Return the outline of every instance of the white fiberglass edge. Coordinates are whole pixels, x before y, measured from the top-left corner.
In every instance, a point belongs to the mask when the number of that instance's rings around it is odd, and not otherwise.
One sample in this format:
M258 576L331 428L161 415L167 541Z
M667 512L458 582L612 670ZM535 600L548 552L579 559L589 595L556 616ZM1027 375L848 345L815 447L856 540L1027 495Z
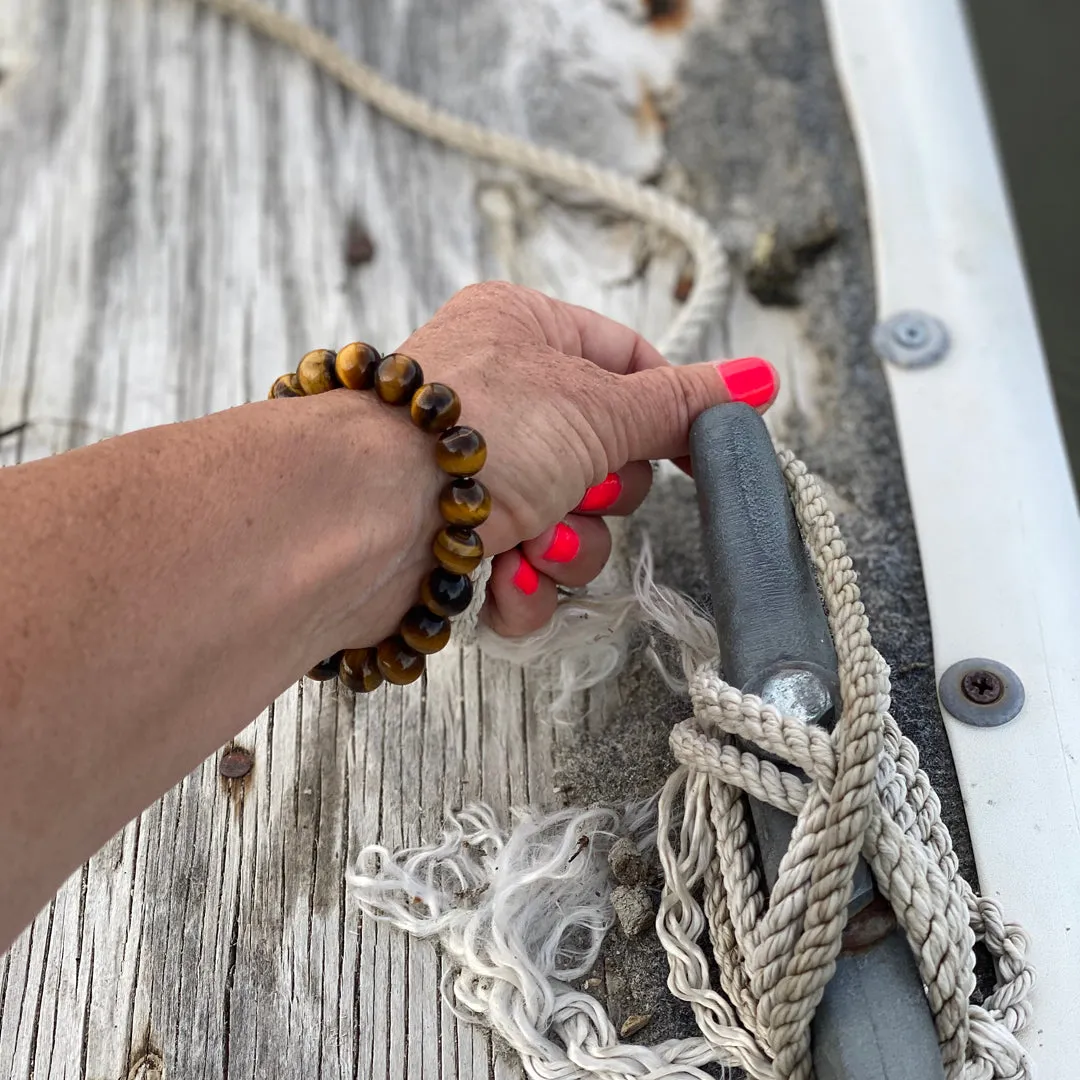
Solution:
M867 186L880 318L911 308L934 314L948 325L953 347L938 365L912 370L886 364L928 592L937 675L957 660L985 655L1013 667L1024 683L1028 700L1020 716L1004 727L980 730L945 717L970 825L982 890L1002 901L1006 918L1020 922L1032 933L1038 977L1033 1023L1023 1038L1042 1077L1074 1075L1080 1024L1080 764L1080 523L1001 173L959 0L825 0L835 63L846 93Z

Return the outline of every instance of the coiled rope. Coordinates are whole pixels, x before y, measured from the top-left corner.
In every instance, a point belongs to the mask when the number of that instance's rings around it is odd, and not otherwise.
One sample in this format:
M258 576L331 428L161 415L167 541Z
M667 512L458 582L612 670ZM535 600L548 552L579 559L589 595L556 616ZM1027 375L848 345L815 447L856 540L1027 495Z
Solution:
M436 937L456 965L446 994L466 1015L486 1021L520 1053L530 1075L541 1080L704 1079L707 1062L741 1066L756 1080L809 1080L810 1023L838 956L856 861L864 855L918 959L949 1080L1027 1080L1031 1066L1015 1034L1029 1018L1032 979L1024 930L1005 921L995 901L977 897L958 873L950 837L916 751L889 714L888 669L872 643L852 564L818 483L789 452L780 455L800 526L813 555L837 648L843 710L831 734L788 717L723 683L715 673L716 655L700 648L712 631L679 598L639 583L642 606L682 644L695 716L675 727L670 741L679 766L659 796L656 833L644 825L640 808L622 815L605 809L523 818L507 833L483 807L453 817L440 844L395 854L373 847L380 870L350 878L365 912L419 936ZM674 363L694 359L704 330L720 316L729 284L725 253L707 221L677 200L631 179L552 150L479 127L433 107L344 55L329 38L253 0L196 0L297 52L390 119L451 148L593 196L610 207L668 232L686 245L696 265L693 289L659 346ZM669 989L692 1006L702 1036L651 1047L621 1042L599 1002L571 984L591 969L611 920L603 840L622 832L645 846L654 835L666 878L656 928L670 961ZM771 897L761 889L747 816L745 793L797 815L796 827ZM969 1002L975 987L973 946L978 937L995 957L999 985L980 1006ZM708 928L722 986L713 989L700 937ZM805 782L782 770L764 755L779 757L807 773ZM680 791L684 803L677 847L670 841ZM582 835L592 838L584 858L572 858Z
M889 713L889 670L873 646L851 559L817 480L786 450L779 456L801 529L815 563L837 652L843 710L833 732L783 716L756 696L743 694L718 678L716 630L685 599L652 583L648 559L639 564L636 588L646 621L680 645L694 716L676 725L669 741L678 766L652 806L522 815L510 830L501 827L488 807L471 807L451 818L439 843L393 853L375 845L360 855L375 866L349 879L365 913L415 936L436 939L452 964L444 993L463 1015L488 1023L519 1055L535 1080L705 1080L709 1063L740 1067L755 1080L807 1080L811 1076L810 1025L839 953L856 861L863 855L917 958L949 1080L1030 1080L1031 1064L1016 1035L1029 1021L1034 973L1027 960L1029 939L1020 926L1006 922L996 901L976 895L961 875L937 798L911 744ZM669 960L669 990L692 1006L701 1035L647 1046L623 1042L598 1001L574 985L591 972L613 918L607 854L618 835L657 849L665 876L655 928ZM795 828L771 895L761 885L746 795L795 815ZM973 1004L975 941L982 941L994 961L998 983L986 1000ZM719 975L717 989L701 939L707 930ZM777 758L805 772L805 781L775 764Z
M1034 974L1026 959L1028 937L1020 927L1005 923L996 901L977 897L962 877L936 794L920 767L917 750L889 714L890 688L887 665L874 647L851 559L816 478L788 451L779 456L801 530L813 557L837 652L842 704L841 718L832 732L782 716L776 709L723 683L712 664L698 664L689 683L695 716L675 726L670 742L679 767L660 794L657 842L667 881L656 926L670 959L672 991L692 1004L699 1026L709 1041L736 1051L739 1064L753 1077L804 1080L811 1076L810 1024L840 950L853 877L860 854L868 861L880 894L890 903L916 957L934 1018L947 1078L977 1079L1029 1077L1029 1059L1015 1036L1028 1020ZM796 815L796 826L770 896L761 889L743 793ZM973 947L978 937L995 959L999 985L980 1006L969 1002L975 988ZM713 991L695 930L704 919L709 926L723 994ZM685 806L678 851L669 844L672 810L681 790ZM807 773L805 783L765 757L771 754ZM699 882L704 888L703 908L692 892ZM739 749L736 739L750 742L757 754Z

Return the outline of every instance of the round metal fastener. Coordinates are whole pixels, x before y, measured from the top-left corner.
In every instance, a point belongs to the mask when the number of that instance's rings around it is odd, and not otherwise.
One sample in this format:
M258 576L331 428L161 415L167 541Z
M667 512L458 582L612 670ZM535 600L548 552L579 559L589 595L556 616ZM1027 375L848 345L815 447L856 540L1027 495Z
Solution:
M939 683L939 695L943 708L958 720L970 725L984 727L999 726L1009 722L1019 714L1025 702L1025 694L1022 682L1015 672L1004 664L985 658L969 658L953 665L944 672Z
M961 681L961 691L968 700L975 704L985 705L995 703L1002 697L1004 690L1004 685L1002 681L994 672L983 669L976 669L965 674Z
M946 355L950 344L948 331L944 323L934 316L918 311L903 311L878 324L873 330L872 345L877 355L884 360L903 367L922 367L938 362Z
M249 750L241 747L231 747L222 756L219 763L219 772L222 777L229 779L241 779L250 773L253 767L253 756Z

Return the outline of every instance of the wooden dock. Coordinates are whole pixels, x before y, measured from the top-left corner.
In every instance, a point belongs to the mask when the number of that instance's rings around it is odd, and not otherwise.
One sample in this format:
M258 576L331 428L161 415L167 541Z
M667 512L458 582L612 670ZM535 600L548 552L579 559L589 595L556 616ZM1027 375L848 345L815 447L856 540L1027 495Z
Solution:
M603 311L657 337L679 304L689 268L679 247L629 221L441 149L375 115L304 61L185 0L9 0L0 5L0 433L0 464L11 465L147 425L192 417L256 398L308 348L363 338L392 348L459 287L483 278L508 277ZM361 700L318 683L295 686L239 734L229 764L212 757L91 858L0 962L0 1076L91 1080L241 1077L509 1079L521 1068L440 1001L442 962L435 949L360 919L344 879L364 843L412 844L437 832L446 809L479 798L498 806L605 800L649 792L666 772L666 730L686 709L638 664L572 721L553 724L529 676L504 664L453 653L431 675L457 704L448 719L431 710L420 685ZM782 0L750 5L714 0L540 0L508 5L493 0L281 0L280 8L330 34L342 48L453 112L587 157L685 195L715 219L743 271L710 352L769 355L787 374L775 421L831 484L862 569L900 702L933 702L925 607L885 386L867 345L873 310L861 188L816 6ZM660 578L703 596L692 486L684 482L659 490L640 517L658 549ZM662 979L649 991L608 984L612 1014L662 998ZM940 724L927 711L923 745L941 745Z

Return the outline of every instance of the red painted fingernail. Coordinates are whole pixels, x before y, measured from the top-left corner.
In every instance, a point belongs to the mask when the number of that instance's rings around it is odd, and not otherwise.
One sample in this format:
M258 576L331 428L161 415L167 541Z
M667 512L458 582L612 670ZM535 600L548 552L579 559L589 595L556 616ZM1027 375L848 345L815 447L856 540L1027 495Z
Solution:
M733 402L743 402L755 408L771 401L776 389L776 375L771 365L761 358L748 357L717 363L717 370Z
M536 570L523 556L519 556L519 566L512 579L513 584L524 594L530 596L536 593L539 587L539 576Z
M622 491L622 482L617 473L610 473L602 482L587 489L585 495L576 510L580 512L599 512L610 508L618 499Z
M547 561L561 563L571 562L578 554L580 549L580 538L574 529L566 523L560 523L555 526L554 534L550 544L542 556Z

